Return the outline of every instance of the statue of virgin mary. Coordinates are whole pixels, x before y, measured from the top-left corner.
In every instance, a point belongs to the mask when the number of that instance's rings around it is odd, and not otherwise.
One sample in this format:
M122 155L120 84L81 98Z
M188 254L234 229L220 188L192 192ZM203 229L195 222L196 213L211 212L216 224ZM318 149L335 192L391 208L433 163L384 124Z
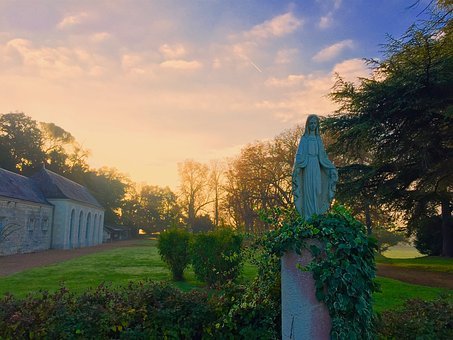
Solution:
M309 115L306 122L305 131L300 140L294 163L292 185L293 183L293 193L295 205L298 212L305 220L309 220L314 214L318 215L326 212L329 208L334 196L338 174L336 168L328 158L319 133L319 117L315 115Z

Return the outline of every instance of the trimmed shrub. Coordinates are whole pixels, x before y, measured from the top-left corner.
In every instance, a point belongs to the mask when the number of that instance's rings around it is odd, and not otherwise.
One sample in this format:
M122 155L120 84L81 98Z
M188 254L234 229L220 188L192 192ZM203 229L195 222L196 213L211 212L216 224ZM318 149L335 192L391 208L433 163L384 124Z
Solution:
M77 339L200 339L204 334L208 334L218 315L209 302L209 298L207 292L193 291L185 293L167 284L147 282L131 283L127 287L114 288L102 285L79 296L70 293L64 288L57 292L52 294L45 292L22 299L17 299L10 295L5 296L0 301L0 339Z
M243 258L241 247L243 238L229 229L221 229L216 231L194 235L191 244L191 253L193 269L197 278L205 282L210 286L218 285L226 282L235 280L239 275L242 268Z
M171 271L174 280L183 280L183 274L184 270L190 262L189 243L191 235L190 233L183 229L178 229L174 228L163 232L159 235L157 247L158 247L158 251L162 259L168 266Z
M381 315L378 331L379 338L388 339L431 339L435 340L448 339L453 339L453 303L444 299L440 299L432 301L424 301L417 299L412 299L405 302L404 309L383 312Z

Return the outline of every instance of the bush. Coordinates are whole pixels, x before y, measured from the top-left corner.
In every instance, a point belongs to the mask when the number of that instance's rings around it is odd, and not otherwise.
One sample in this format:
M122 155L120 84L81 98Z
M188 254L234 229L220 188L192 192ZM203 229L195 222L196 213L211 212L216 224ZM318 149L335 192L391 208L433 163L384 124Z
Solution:
M389 339L453 339L453 303L442 299L431 301L424 301L417 299L406 300L404 308L400 310L390 311L383 312L380 319L380 323L378 329L378 334L380 338Z
M157 247L162 260L166 263L171 271L174 280L182 280L184 270L190 262L189 243L191 234L185 230L177 228L162 232L159 236Z
M241 251L242 241L242 236L235 234L232 230L226 229L222 229L216 231L194 235L191 245L192 263L194 272L198 279L206 282L211 286L230 281L235 280L238 276L242 267L243 261L243 256Z
M218 317L216 312L209 302L208 293L197 291L185 293L167 284L147 282L131 283L127 287L114 288L102 285L79 296L70 293L64 288L55 293L51 294L45 292L19 300L10 295L4 297L0 302L0 339L24 339L35 338L64 339L185 339L198 339L207 334Z
M230 283L222 287L222 291L218 296L214 296L210 301L217 302L217 306L223 308L220 314L220 327L216 328L213 338L232 339L238 338L243 339L279 339L281 334L281 291L280 258L264 251L260 244L260 239L257 239L246 249L245 254L249 261L258 267L258 274L253 281L249 283L245 286L237 285Z

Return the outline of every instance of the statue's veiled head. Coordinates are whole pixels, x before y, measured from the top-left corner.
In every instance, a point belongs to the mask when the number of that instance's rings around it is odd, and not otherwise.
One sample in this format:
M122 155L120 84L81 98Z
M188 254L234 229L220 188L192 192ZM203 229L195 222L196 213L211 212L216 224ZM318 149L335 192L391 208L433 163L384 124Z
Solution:
M306 121L304 135L314 134L315 135L319 135L319 118L317 115L313 114L312 114L308 116Z

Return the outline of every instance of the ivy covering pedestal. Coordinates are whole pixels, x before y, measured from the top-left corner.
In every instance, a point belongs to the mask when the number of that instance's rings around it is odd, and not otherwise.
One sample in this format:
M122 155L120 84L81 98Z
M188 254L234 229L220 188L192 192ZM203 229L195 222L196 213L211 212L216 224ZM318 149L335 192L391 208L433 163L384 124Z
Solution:
M297 265L298 270L311 273L314 280L316 299L327 307L331 322L330 338L335 339L372 339L374 334L374 316L372 308L372 293L378 289L374 280L376 271L374 257L376 249L376 240L367 237L364 225L357 220L342 206L334 206L330 212L319 216L315 216L308 222L304 221L293 211L282 211L277 218L268 221L275 225L275 230L268 235L264 242L265 247L272 253L282 256L287 252L302 255L304 251L309 252L313 259L307 264ZM294 333L293 339L303 338ZM312 318L311 323L322 322Z

